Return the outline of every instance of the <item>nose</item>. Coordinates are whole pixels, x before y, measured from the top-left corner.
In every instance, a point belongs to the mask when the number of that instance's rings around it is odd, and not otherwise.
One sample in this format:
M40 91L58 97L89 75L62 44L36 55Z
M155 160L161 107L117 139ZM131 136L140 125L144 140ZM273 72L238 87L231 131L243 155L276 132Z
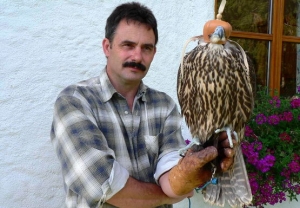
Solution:
M142 58L142 49L139 47L135 47L135 49L133 51L132 56L132 60L136 62L141 62Z

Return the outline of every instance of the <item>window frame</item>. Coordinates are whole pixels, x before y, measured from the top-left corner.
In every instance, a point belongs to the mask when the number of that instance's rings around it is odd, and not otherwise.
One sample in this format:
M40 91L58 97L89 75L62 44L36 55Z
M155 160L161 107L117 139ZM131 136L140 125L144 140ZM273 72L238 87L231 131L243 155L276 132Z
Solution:
M269 8L270 14L270 19L269 23L270 23L269 27L271 32L269 34L249 32L236 31L232 31L231 37L240 38L245 38L249 39L269 41L268 63L267 84L270 90L272 96L276 90L280 95L281 74L282 50L283 42L297 43L300 44L300 37L292 36L287 36L283 35L284 19L284 12L285 0L272 0ZM218 3L222 0L215 0L215 16L217 15L218 9ZM226 5L225 8L226 11Z

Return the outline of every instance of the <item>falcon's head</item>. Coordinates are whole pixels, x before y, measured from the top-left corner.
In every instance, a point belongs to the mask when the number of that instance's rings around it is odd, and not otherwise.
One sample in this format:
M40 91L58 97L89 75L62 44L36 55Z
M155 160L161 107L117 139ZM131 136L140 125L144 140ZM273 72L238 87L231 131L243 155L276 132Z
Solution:
M223 27L222 26L218 26L214 29L216 30L211 34L209 35L210 41L210 43L218 44L222 44L226 42L225 31Z
M217 20L211 20L205 23L204 27L203 28L203 38L206 43L221 44L225 44L227 40L228 40L230 36L232 31L232 27L231 26L228 22L223 21L219 19L215 19Z

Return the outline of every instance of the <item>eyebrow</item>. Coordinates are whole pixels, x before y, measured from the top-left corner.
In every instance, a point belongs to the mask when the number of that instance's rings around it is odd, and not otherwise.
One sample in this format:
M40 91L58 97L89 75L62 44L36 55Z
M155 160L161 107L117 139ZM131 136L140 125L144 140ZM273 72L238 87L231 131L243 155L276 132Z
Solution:
M156 46L153 44L144 44L143 46L154 48Z
M132 41L128 40L125 40L121 42L121 44L125 44L123 43L128 44L136 45L136 43ZM149 43L144 44L141 46L146 47L144 46L154 48L155 46L156 45Z

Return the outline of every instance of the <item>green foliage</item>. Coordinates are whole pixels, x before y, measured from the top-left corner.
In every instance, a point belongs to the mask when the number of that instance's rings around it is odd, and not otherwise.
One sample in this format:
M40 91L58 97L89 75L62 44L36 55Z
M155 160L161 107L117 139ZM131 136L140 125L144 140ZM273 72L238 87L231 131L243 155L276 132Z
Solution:
M238 31L257 32L262 32L267 33L267 28L269 8L269 1L263 0L256 1L242 0L227 0L225 8L223 14L222 20L229 22L232 26L234 30ZM218 0L218 6L219 6L222 0Z
M242 148L245 159L252 191L254 197L252 206L261 207L267 204L273 205L280 202L285 201L287 196L291 200L297 200L296 196L300 194L300 98L298 97L300 92L300 87L298 87L298 94L291 98L285 98L276 96L272 97L268 95L266 88L261 87L257 93L257 98L252 116L246 127L245 135L245 139L242 143Z

